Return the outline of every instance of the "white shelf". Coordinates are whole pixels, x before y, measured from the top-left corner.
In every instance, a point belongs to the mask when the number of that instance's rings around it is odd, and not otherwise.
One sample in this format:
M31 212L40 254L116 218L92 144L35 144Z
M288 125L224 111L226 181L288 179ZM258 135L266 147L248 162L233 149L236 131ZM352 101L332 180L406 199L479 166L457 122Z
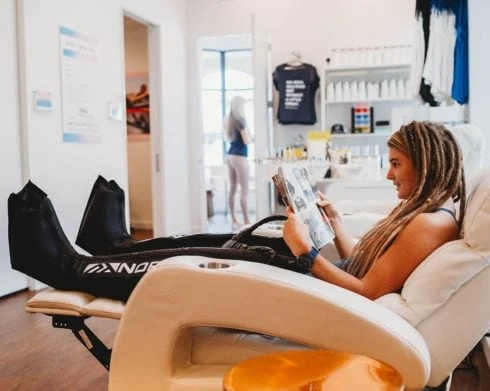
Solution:
M378 138L387 138L392 135L389 133L346 133L342 134L331 134L332 139L337 138L359 138L363 137L374 138L380 137Z
M410 69L411 64L388 64L384 65L376 65L368 66L356 65L340 67L334 66L327 66L324 70L326 73L335 72L364 71L368 72L375 71L390 71L395 70L397 71L406 69Z
M339 101L327 100L327 85L341 82L344 89L345 83L360 82L362 81L366 83L366 88L371 87L368 83L374 83L380 87L382 82L396 80L397 86L397 92L399 92L398 81L403 80L405 89L407 82L405 82L410 79L411 63L388 63L390 64L364 65L336 66L333 65L324 67L321 79L320 116L321 128L326 130L330 129L333 124L342 124L346 130L351 127L351 107L359 103L370 104L374 109L374 121L387 120L391 122L392 116L391 110L396 107L409 109L415 105L415 100L408 98L387 99L343 100ZM379 137L369 134L353 134L345 135L342 137ZM333 98L335 95L328 94L328 98ZM372 141L385 141L379 138ZM406 96L406 92L399 95L397 96ZM361 138L358 142L363 142Z
M372 104L379 103L412 103L415 101L412 99L407 98L403 99L384 99L362 100L358 100L352 101L354 100L344 101L324 101L325 105L341 105L346 104L367 103L374 103Z

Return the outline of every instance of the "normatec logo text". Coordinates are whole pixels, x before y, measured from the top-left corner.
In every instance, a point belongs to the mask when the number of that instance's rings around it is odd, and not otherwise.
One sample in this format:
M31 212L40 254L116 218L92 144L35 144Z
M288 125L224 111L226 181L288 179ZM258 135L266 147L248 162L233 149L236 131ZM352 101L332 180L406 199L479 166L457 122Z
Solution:
M138 274L146 272L161 262L159 261L151 261L153 262L121 263L117 262L97 263L92 263L86 266L82 272L82 273L87 274L102 274L100 273L109 274Z

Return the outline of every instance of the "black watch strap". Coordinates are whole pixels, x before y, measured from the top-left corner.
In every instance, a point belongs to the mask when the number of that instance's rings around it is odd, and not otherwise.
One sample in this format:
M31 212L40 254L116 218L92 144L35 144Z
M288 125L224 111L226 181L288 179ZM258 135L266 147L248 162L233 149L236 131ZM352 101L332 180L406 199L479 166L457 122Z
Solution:
M312 246L311 250L308 253L301 255L297 257L297 262L300 267L304 270L308 272L309 272L312 266L314 261L319 253L319 250Z

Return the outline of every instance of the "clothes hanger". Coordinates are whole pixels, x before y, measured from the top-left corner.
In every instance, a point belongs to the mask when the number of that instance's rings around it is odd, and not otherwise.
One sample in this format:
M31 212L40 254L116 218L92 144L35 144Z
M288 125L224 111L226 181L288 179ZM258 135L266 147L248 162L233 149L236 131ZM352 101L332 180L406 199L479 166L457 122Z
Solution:
M289 69L302 66L304 64L301 60L301 55L299 52L293 51L291 53L291 59L286 63L289 68Z

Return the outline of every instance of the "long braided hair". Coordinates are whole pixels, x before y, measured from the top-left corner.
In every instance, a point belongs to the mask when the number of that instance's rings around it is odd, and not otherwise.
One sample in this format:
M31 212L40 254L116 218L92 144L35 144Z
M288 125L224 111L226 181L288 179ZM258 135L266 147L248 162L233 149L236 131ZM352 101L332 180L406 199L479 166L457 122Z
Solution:
M414 121L402 127L388 139L388 146L395 149L404 154L410 159L416 171L418 184L409 198L399 203L387 217L377 223L357 244L354 248L351 262L347 271L360 279L369 271L375 260L379 258L388 248L402 229L416 216L421 213L433 212L451 197L455 203L459 201L460 212L458 222L458 227L461 235L466 201L466 193L462 154L459 146L452 133L442 125L429 122L418 122Z

